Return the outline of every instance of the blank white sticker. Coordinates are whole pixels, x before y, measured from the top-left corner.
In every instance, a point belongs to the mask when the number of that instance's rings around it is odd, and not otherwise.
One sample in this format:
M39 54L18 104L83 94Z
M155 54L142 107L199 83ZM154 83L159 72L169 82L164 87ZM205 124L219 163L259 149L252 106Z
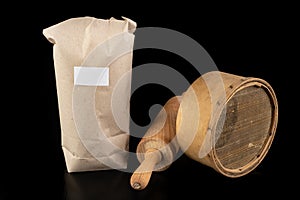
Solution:
M89 67L75 66L74 69L74 85L96 86L109 86L109 68L107 67Z

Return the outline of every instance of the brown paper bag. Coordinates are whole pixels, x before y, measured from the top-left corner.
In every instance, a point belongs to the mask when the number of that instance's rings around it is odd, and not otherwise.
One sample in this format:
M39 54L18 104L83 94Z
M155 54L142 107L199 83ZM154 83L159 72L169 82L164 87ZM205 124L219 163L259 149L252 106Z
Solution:
M43 30L43 34L50 42L54 44L53 51L57 90L58 98L62 140L62 147L68 172L99 170L110 169L121 169L127 167L127 156L129 133L129 106L131 79L132 57L132 53L136 23L129 19L117 20L113 18L106 20L98 19L91 17L82 17L67 20ZM121 119L121 124L116 122L115 118ZM114 100L115 107L111 104Z

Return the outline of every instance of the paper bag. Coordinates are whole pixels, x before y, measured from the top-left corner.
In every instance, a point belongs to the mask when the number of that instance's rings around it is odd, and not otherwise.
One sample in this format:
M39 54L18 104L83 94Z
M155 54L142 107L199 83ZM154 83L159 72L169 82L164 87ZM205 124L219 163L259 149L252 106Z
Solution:
M62 141L62 147L68 172L88 171L110 169L121 169L127 167L127 157L129 137L128 131L129 127L129 102L131 90L131 81L132 53L136 23L126 17L121 20L117 20L113 18L106 20L89 17L81 17L67 20L43 30L43 34L50 42L54 44L53 51L60 120ZM121 119L121 123L116 122L115 118Z

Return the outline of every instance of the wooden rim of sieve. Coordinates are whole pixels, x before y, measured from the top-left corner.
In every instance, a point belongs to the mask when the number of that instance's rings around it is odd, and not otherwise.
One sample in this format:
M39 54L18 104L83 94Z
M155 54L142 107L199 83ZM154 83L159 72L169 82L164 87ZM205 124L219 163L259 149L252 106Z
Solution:
M225 103L221 106L217 113L216 117L220 117L221 113L226 105L235 94L240 91L248 87L254 86L263 88L269 97L272 108L272 115L269 133L266 138L263 145L255 157L248 163L240 168L234 169L227 168L222 164L217 155L215 147L215 144L213 144L213 149L211 154L216 170L226 176L231 177L239 177L245 175L255 169L259 165L266 155L272 143L275 133L277 125L278 117L278 105L275 93L271 86L265 81L261 79L257 78L248 78L243 80L243 82L235 86L231 85L229 86L231 91L229 92L228 97ZM219 120L215 120L213 127L214 133L216 133L216 127ZM215 137L215 134L212 135ZM213 141L215 141L213 137Z

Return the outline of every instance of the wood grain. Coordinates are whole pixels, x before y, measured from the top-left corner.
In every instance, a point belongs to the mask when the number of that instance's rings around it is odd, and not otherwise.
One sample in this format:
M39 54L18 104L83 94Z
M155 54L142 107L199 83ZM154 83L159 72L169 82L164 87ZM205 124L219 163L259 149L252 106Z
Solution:
M135 189L140 190L144 189L148 184L150 180L153 171L157 171L166 170L173 161L175 155L179 149L177 141L175 137L176 133L176 119L181 97L173 97L163 106L165 107L161 110L151 126L148 130L145 135L141 140L137 147L137 155L139 160L141 164L136 170L131 177L130 182L131 186Z
M266 155L272 143L275 134L278 118L278 105L275 93L270 85L264 80L257 78L236 76L236 75L215 71L203 75L196 80L188 89L184 94L178 112L176 126L176 136L181 149L188 156L193 159L214 169L218 172L229 177L240 177L254 170L260 163Z

